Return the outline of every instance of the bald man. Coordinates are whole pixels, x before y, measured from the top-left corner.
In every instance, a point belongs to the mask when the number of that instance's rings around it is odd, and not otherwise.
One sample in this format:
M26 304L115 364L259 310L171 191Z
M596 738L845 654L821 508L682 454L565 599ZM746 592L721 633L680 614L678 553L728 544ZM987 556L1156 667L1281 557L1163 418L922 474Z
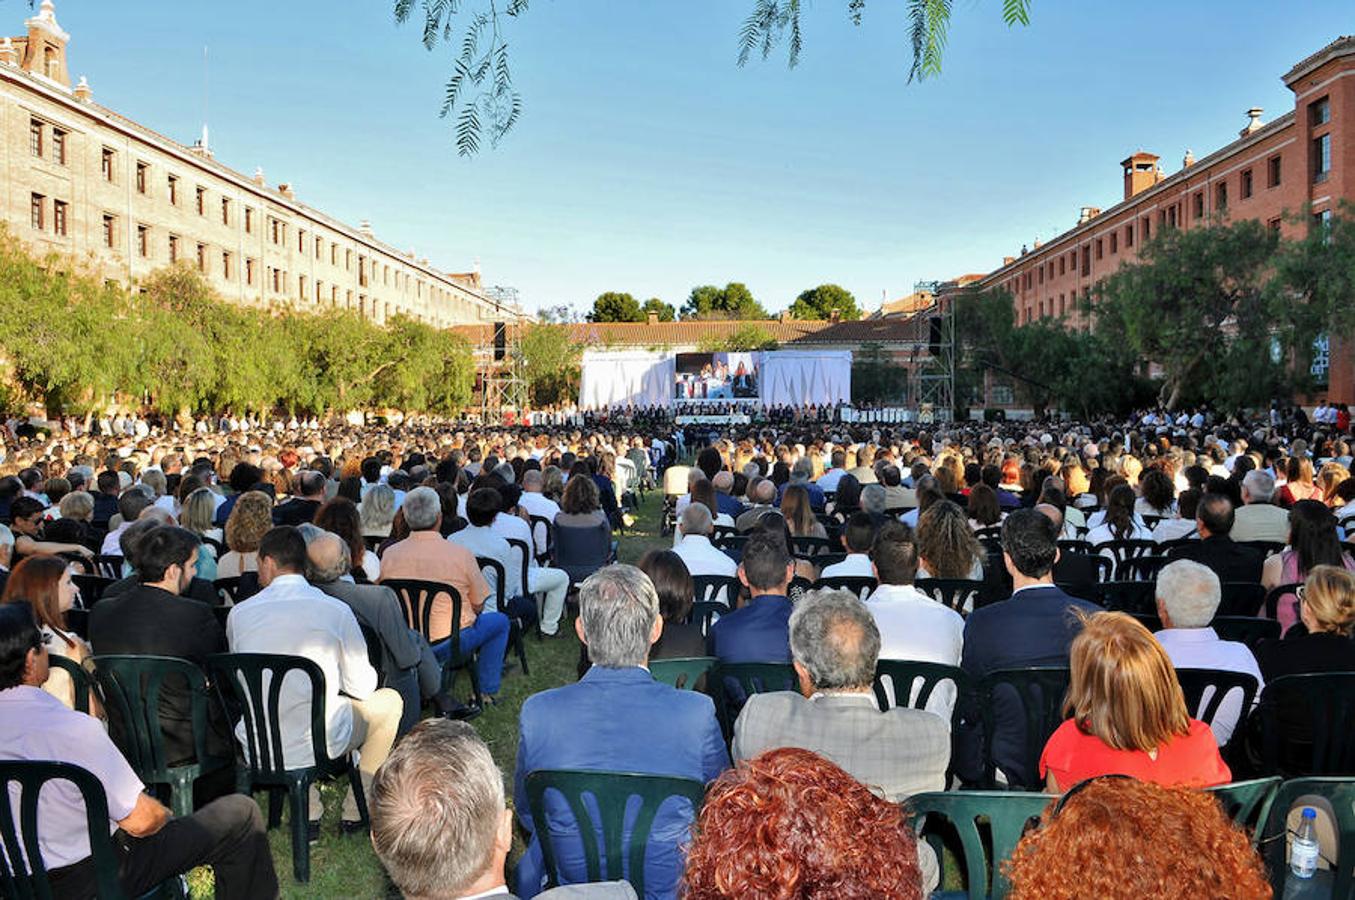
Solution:
M736 518L736 530L740 533L748 532L754 528L763 514L777 511L774 505L776 498L776 486L770 479L758 478L750 486L748 493L749 500L753 503L741 515Z

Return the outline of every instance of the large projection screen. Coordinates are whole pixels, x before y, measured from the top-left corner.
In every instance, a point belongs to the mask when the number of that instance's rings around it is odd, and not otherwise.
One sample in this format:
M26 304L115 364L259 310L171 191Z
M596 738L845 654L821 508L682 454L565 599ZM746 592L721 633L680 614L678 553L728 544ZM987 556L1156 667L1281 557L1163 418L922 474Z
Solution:
M616 406L666 406L670 404L675 380L675 357L671 352L635 351L590 351L583 353L581 369L579 406L584 409L605 409Z
M761 395L764 405L769 407L781 405L800 406L814 405L819 406L850 402L852 353L848 350L784 350L763 352L761 362Z

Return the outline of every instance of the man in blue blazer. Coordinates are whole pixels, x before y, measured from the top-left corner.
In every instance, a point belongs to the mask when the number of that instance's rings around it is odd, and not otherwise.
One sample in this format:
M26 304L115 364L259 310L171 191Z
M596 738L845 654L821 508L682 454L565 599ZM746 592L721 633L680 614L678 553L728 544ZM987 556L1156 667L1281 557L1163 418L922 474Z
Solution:
M517 894L530 899L542 891L546 875L538 835L542 823L532 821L525 788L527 775L540 769L584 769L656 774L709 782L729 766L729 757L710 697L692 691L679 691L653 679L647 668L649 648L662 633L657 594L647 575L630 565L612 565L594 574L579 588L580 615L575 624L594 664L578 683L532 695L522 706L515 783L515 810L532 839L517 868ZM688 841L695 812L686 800L674 799L665 803L654 823L645 856L645 892L650 900L675 897L683 866L678 847ZM547 794L549 828L562 883L586 881L583 847L575 819L558 793Z
M1057 527L1048 517L1034 509L1016 510L1005 519L1002 530L1003 561L1014 583L1010 599L972 611L965 623L961 667L976 681L995 670L1040 666L1068 666L1070 644L1081 626L1077 612L1095 613L1100 607L1068 595L1053 584L1053 568L1058 558ZM998 694L992 743L997 770L1012 784L1032 784L1039 780L1027 762L1024 746L1026 729L1022 701L1012 692L1008 698ZM955 738L955 770L966 783L982 779L982 726L975 698L965 697L960 704L960 721Z
M707 639L708 653L725 663L790 662L789 627L791 604L788 598L789 585L794 575L794 561L781 538L761 531L752 535L744 546L737 577L749 588L751 599L739 609L720 618L712 625Z

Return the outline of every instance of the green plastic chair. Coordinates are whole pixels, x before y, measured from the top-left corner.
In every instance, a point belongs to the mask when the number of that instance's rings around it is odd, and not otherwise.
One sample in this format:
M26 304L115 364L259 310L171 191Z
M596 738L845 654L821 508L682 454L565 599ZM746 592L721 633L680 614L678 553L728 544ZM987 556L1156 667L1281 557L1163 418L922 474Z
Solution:
M75 711L87 714L90 712L90 695L91 681L89 673L79 664L69 658L49 652L48 655L50 667L58 668L68 673L72 679Z
M1276 620L1253 616L1217 616L1209 623L1221 640L1242 642L1253 650L1261 640L1277 640L1281 637L1280 625Z
M798 678L791 663L721 663L716 665L711 678L714 682L713 692L717 716L727 741L732 738L734 722L748 697L756 693L798 690Z
M976 607L984 586L984 581L969 579L924 578L915 580L914 587L943 605L963 615L967 614L968 610Z
M1272 798L1281 781L1279 777L1268 777L1216 786L1205 789L1220 802L1225 812L1237 825L1253 830L1253 844L1259 841Z
M112 731L119 748L143 783L150 785L169 785L171 794L171 809L177 817L192 815L194 782L202 776L234 765L234 758L211 755L207 747L210 712L206 677L198 666L187 660L163 656L101 655L93 657L95 681L99 687L110 723L120 726ZM182 682L191 697L191 715L195 762L171 766L166 756L164 736L159 717L161 694L167 678Z
M1006 773L1010 788L1037 792L1045 786L1038 776L1039 760L1046 742L1064 720L1062 705L1070 683L1069 667L1026 667L1028 668L996 670L979 681L977 691L983 727L982 752L984 771L984 788L997 788L996 773L997 767L993 755L993 738L996 725L996 707L1012 703L1011 691L1015 692L1024 720L1025 730L1023 755L1030 778L1024 782L1018 780L1010 773ZM1007 696L1000 698L999 691Z
M1266 683L1257 712L1261 714L1263 770L1285 776L1348 775L1355 770L1355 672L1285 675ZM1295 731L1280 718L1299 716L1306 720L1303 731Z
M1287 780L1279 786L1269 807L1261 848L1277 899L1283 895L1287 867L1287 817L1290 809L1305 797L1316 796L1326 799L1334 812L1338 844L1335 855L1340 867L1335 873L1320 870L1318 876L1324 881L1330 880L1333 886L1327 896L1334 898L1347 898L1355 896L1355 777L1315 777ZM1321 856L1331 861L1333 848L1322 846Z
M1001 863L1010 856L1032 820L1038 820L1048 806L1059 799L1057 795L1008 791L950 791L922 793L912 796L905 803L919 829L930 815L940 816L951 823L960 838L968 891L935 892L932 898L952 898L967 897L971 900L1001 899L1010 891L1010 884L1000 869ZM941 860L941 843L935 830L923 831ZM980 821L986 823L987 828L980 829Z
M222 698L231 720L243 719L248 765L239 771L236 786L240 793L251 793L253 786L285 790L290 802L294 873L297 882L308 883L310 870L308 834L309 786L317 780L348 774L362 823L368 824L367 808L359 771L349 752L335 759L328 754L325 706L325 675L315 662L300 656L243 653L237 654L214 654L208 658L208 671ZM287 768L284 760L279 708L284 678L293 672L309 679L312 700L310 726L314 764L307 767ZM277 795L270 792L269 827L279 824L281 816Z
M959 698L973 691L973 682L967 673L957 667L939 663L884 659L879 659L877 663L873 687L878 704L881 710L901 706L917 709L925 709L935 689L944 682L949 681L955 684L957 691L957 701L954 708L960 708ZM917 697L911 696L915 687L917 691ZM884 682L885 676L889 678L889 685ZM890 698L891 688L893 695L892 703Z
M451 652L442 666L442 693L451 690L457 670L466 669L470 678L474 695L478 699L480 695L479 681L475 662L478 654L473 653L463 656L460 649L460 627L462 599L458 591L450 585L437 582L414 579L382 579L381 585L393 589L400 602L407 624L429 640L431 615L433 601L438 594L445 594L450 597L451 609L451 632L449 637Z
M93 861L98 900L126 900L119 879L119 859L109 831L110 820L104 790L97 778L85 769L69 763L44 761L0 761L0 854L0 896L22 900L49 900L52 894L47 872L40 852L38 822L38 799L42 788L50 782L65 781L73 785L80 794L86 813L86 829ZM166 882L141 897L179 897L177 876ZM11 797L12 786L18 787L17 811ZM20 823L20 831L15 831L15 821Z
M1253 705L1259 686L1256 678L1250 674L1216 669L1178 668L1175 673L1183 692L1187 710L1192 717L1213 726L1224 700L1240 691L1240 717L1223 752L1228 757L1241 743L1245 734L1244 725ZM1203 697L1210 688L1214 689L1206 704Z
M640 898L645 896L644 871L645 852L656 815L666 800L673 797L686 798L691 804L693 822L698 815L704 799L705 785L693 779L645 774L578 770L539 770L528 774L526 781L528 804L536 836L540 843L550 888L567 883L627 880ZM562 873L547 824L546 793L553 790L562 795L574 817L583 846L585 873ZM598 843L598 832L602 835L601 853L605 855L605 871ZM623 840L628 822L630 826L629 842ZM639 797L639 809L632 808L631 800ZM592 795L595 806L584 802L587 795Z
M648 664L649 669L655 680L663 682L680 690L694 690L701 677L718 663L715 657L688 657L650 660Z

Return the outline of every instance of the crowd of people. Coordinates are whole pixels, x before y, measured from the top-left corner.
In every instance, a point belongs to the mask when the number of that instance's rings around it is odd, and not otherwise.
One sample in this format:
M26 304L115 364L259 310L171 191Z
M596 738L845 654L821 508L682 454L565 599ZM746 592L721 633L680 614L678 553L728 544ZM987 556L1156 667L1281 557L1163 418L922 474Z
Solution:
M324 735L311 735L309 682L283 680L278 746L288 768L354 753L359 777L345 798L340 830L363 831L361 795L370 802L372 841L393 882L409 897L480 897L508 893L505 865L518 827L527 841L511 879L516 896L633 897L628 883L585 883L588 841L565 801L552 794L534 809L530 776L555 769L648 773L709 785L704 803L670 799L654 816L642 865L645 897L922 897L940 883L940 862L916 831L909 798L963 787L998 786L1062 794L1006 864L1016 897L1086 896L1081 873L1097 870L1097 896L1269 896L1269 877L1246 835L1199 789L1271 772L1264 718L1231 694L1208 716L1188 703L1177 670L1242 672L1264 686L1289 674L1355 672L1355 563L1345 534L1355 523L1349 420L1140 414L1123 421L898 425L844 421L818 408L711 432L638 415L520 428L414 421L372 426L291 421L170 429L131 417L94 428L9 421L0 443L0 760L65 761L89 770L103 787L124 891L133 897L198 864L214 866L218 897L274 897L279 890L257 805L236 791L234 766L211 771L194 785L190 814L176 816L148 794L125 754L126 724L66 663L92 670L103 655L175 656L210 672L220 654L304 655L324 676ZM469 721L493 704L523 633L568 634L581 640L580 678L523 703L510 814L501 773ZM1033 756L1017 689L1001 685L989 706L951 681L914 704L907 683L876 684L887 661L943 663L973 680L1018 667L1066 667L1065 718ZM218 690L200 722L188 687L167 682L159 706L168 763L193 762L199 752L249 766L252 738ZM57 896L91 896L95 870L82 803L73 791L44 791L37 804L42 853ZM696 658L785 666L784 688L744 696L714 668L680 691L650 675L650 661ZM641 493L662 489L671 548L647 552L634 566L614 562ZM1275 634L1249 644L1220 633L1221 614L1272 620ZM418 619L404 606L410 580L441 585ZM1284 740L1313 742L1302 716L1283 708L1276 718ZM1138 605L1116 601L1105 583L1138 579ZM454 695L450 670L468 662L474 690ZM1136 572L1120 551L1136 542L1155 563ZM318 836L321 805L314 793L306 805L309 837ZM949 603L930 591L940 583L969 587Z

